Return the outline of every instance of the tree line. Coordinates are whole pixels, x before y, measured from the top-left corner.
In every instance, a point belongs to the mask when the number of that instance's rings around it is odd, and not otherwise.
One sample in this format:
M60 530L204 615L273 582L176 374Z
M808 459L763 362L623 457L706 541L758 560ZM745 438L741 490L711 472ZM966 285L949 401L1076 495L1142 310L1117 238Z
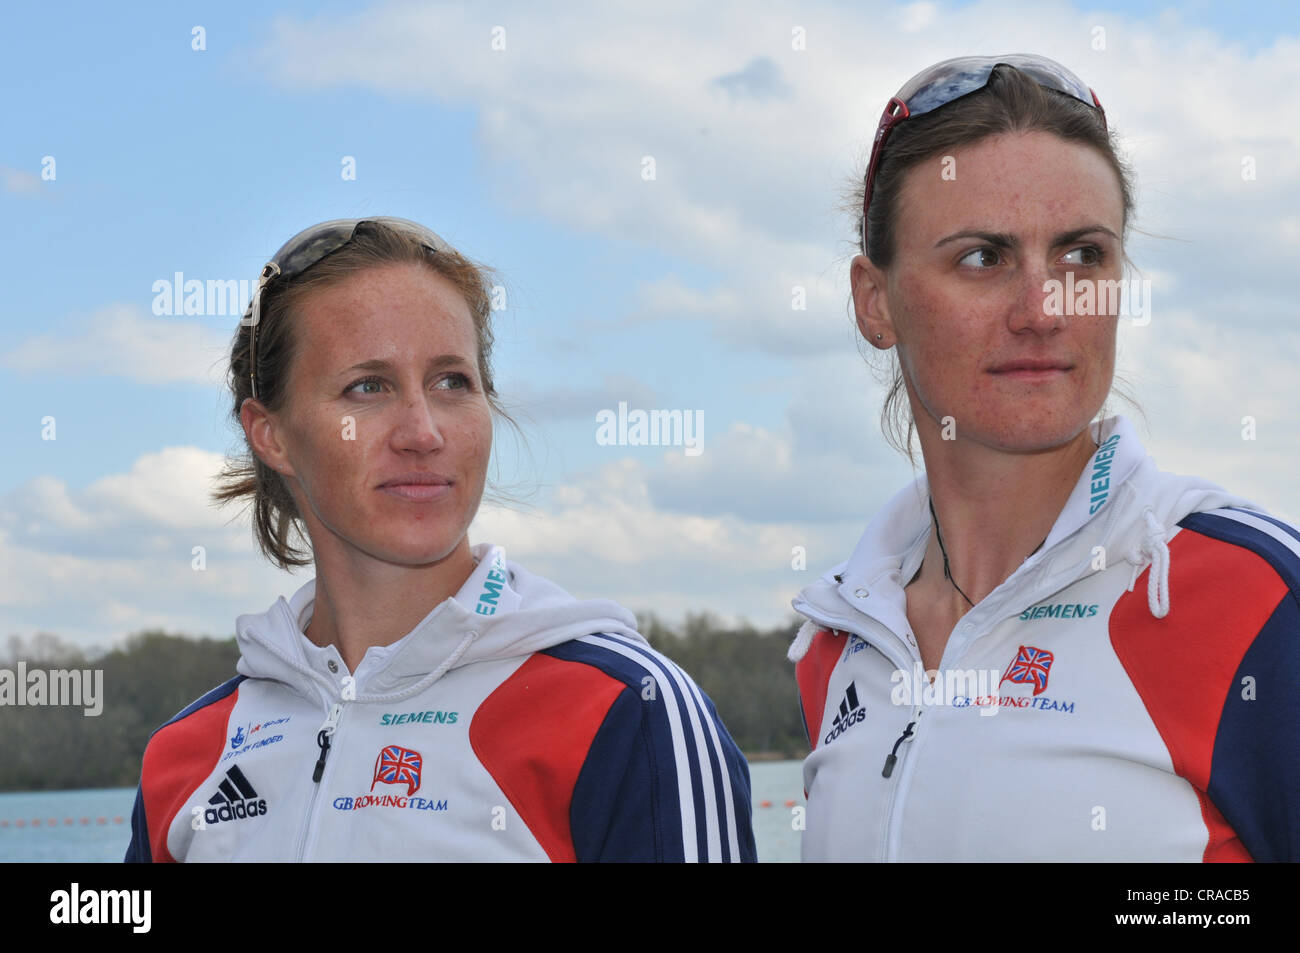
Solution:
M0 665L15 673L21 660L31 669L97 669L103 672L103 712L96 717L86 717L81 707L3 705L0 709L0 792L136 786L145 746L152 732L201 695L233 676L239 653L235 639L194 638L150 629L129 636L120 647L107 652L86 652L47 632L26 640L11 635ZM808 752L791 664L784 657L798 623L761 630L745 625L729 629L707 614L689 615L676 629L645 613L638 619L648 642L687 671L712 701L736 744L751 758L801 758Z

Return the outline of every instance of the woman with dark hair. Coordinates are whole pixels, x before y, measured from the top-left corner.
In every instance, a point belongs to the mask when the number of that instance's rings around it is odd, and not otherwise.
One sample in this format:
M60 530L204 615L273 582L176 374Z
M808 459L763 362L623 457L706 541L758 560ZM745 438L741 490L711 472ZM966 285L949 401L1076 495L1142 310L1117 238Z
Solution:
M485 485L494 414L503 416L492 379L491 275L423 226L398 218L323 222L295 236L267 263L233 345L229 376L233 408L250 453L228 463L215 499L248 502L261 552L282 569L315 563L315 577L264 613L238 617L239 673L155 731L146 750L127 860L754 860L747 765L709 702L684 672L647 646L628 610L606 600L581 601L507 559L501 546L467 540Z
M802 592L793 605L807 619L791 649L812 751L803 769L808 801L803 853L810 860L1294 860L1300 840L1300 733L1289 705L1300 670L1300 532L1211 482L1159 471L1126 418L1104 413L1113 380L1124 244L1132 207L1130 174L1116 154L1100 102L1090 88L1061 65L1035 55L945 60L910 79L884 110L860 196L862 251L851 263L852 302L863 339L896 361L884 413L887 437L910 456L915 433L926 471L876 513L851 556Z

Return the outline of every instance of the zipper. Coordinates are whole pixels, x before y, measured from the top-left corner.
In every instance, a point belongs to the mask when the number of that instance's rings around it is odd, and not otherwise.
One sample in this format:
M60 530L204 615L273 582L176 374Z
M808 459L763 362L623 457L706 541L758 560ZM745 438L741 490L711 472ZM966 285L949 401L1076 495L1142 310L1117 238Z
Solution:
M904 789L911 772L910 768L916 759L914 755L903 764L897 779L893 781L885 814L881 838L880 861L887 862L889 857L895 811L898 803L904 795ZM923 708L917 704L913 709L911 719L887 756L882 771L882 776L888 779L892 776L896 766L902 758L899 753L902 746L915 741L918 735L920 721L923 714Z
M894 817L898 803L905 795L916 758L915 754L899 767L899 763L906 754L905 744L909 745L917 739L923 708L918 704L914 704L911 718L887 755L882 770L882 777L890 780L898 768L898 779L892 781L893 789L890 793L881 836L880 862L888 862L891 847ZM861 638L879 651L900 670L906 671L892 642L872 640L863 630L868 629L845 617L821 611L802 599L795 599L794 608L819 625L848 632ZM1030 587L1017 602L1032 605L1060 591L1072 582L1048 592L1035 591L1038 587ZM884 622L859 609L859 615L882 627L892 636L898 639L898 634ZM1013 612L986 623L984 629L990 631L1008 619L1014 619L1019 613ZM960 625L949 636L944 653L946 659ZM971 641L968 637L959 647L962 654L968 649ZM920 661L919 650L907 663Z
M848 632L862 638L879 651L901 671L909 671L911 663L920 661L919 652L904 664L892 644L884 644L865 635L853 621L818 611L806 611L814 608L800 599L802 608L796 603L795 608L820 625ZM911 716L902 734L896 741L891 752L887 755L882 773L885 778L890 778L899 760L903 744L915 741L923 709L914 703ZM904 764L900 777L893 781L880 835L880 860L884 861L887 857L893 816L907 770L908 765ZM892 635L897 635L888 626L866 613L860 614L886 629Z
M895 743L891 752L886 757L882 772L882 777L887 778L891 777L895 766L898 760L897 753L901 745L914 737L914 730L919 719L919 713L917 711L915 720L909 722L903 733Z
M317 733L317 742L320 752L312 773L312 789L297 848L297 860L301 863L304 859L308 836L315 814L315 808L321 789L321 784L327 757L332 745L332 740L337 730L343 709L343 703L335 702L329 709L326 719Z
M331 744L331 739L337 727L342 710L342 703L335 703L329 711L326 721L318 732L317 743L320 749L320 754L315 766L312 777L313 783L319 784Z

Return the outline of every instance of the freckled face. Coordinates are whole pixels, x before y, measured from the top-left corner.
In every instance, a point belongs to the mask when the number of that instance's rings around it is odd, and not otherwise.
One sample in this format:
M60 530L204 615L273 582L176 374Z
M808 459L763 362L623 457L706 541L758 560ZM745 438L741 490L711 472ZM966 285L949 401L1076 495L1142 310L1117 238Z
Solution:
M399 565L420 565L443 559L467 543L466 533L482 497L492 437L491 413L478 369L476 336L468 304L451 283L421 264L406 263L377 266L303 296L294 319L297 350L289 368L288 402L277 416L277 428L292 468L290 487L307 524L314 549L339 546Z
M918 422L924 413L938 423L947 415L955 419L958 437L1006 451L1037 451L1065 444L1086 427L1104 402L1113 381L1118 296L1086 315L1062 313L1086 280L1118 280L1122 273L1122 201L1118 176L1095 149L1042 132L994 136L954 153L956 179L942 177L942 156L923 162L906 173L900 198L895 261L887 273L887 297L906 387ZM1061 296L1053 300L1050 281L1061 282ZM1075 295L1064 295L1072 272Z

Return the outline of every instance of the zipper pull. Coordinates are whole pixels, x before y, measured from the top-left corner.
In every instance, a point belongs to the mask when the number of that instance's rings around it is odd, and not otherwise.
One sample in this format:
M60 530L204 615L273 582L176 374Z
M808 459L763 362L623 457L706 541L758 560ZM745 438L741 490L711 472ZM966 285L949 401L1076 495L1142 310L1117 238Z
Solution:
M912 738L916 721L909 722L900 738L896 741L892 751L887 757L885 761L882 773L882 777L889 778L892 774L894 767L898 760L897 755L898 748L904 741L908 741Z
M331 745L331 737L336 729L342 710L342 704L335 703L330 710L327 719L318 733L317 742L320 749L320 754L315 766L312 778L313 783L319 783L322 776L327 755Z

